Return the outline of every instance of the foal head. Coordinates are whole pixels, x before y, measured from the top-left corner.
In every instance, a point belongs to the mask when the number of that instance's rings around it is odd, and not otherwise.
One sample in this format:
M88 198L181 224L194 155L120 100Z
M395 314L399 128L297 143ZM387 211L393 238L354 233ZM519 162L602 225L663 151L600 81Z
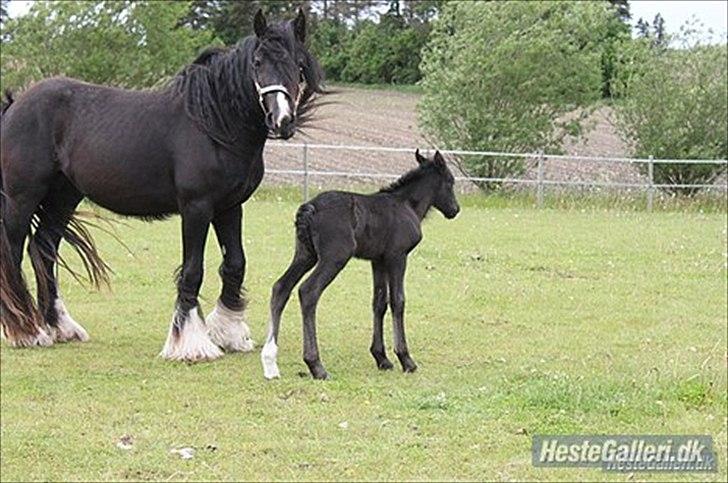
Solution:
M265 16L259 9L254 19L254 27L257 43L251 59L254 79L260 105L265 115L265 123L272 137L287 139L295 134L296 127L305 116L309 100L314 93L321 92L320 84L322 79L322 72L316 60L307 50L304 45L306 33L306 19L303 11L299 9L297 17L293 20L275 25L268 25Z
M448 167L446 162L440 152L436 151L432 160L422 156L417 149L415 155L417 161L423 169L431 169L436 175L436 180L434 188L434 199L432 205L448 219L452 219L459 213L460 209L454 191L454 178Z

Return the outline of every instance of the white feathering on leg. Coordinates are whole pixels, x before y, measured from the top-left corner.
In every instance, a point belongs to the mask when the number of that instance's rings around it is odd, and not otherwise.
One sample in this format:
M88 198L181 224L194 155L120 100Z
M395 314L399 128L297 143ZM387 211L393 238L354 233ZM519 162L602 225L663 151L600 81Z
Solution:
M44 347L52 346L54 342L53 337L50 336L43 328L37 327L37 334L30 336L24 336L16 339L8 337L3 330L1 335L11 347L19 348L24 347L33 347L37 346Z
M244 311L234 311L227 308L218 300L216 307L206 318L206 324L208 333L212 342L224 350L233 352L234 351L248 352L254 349L254 343L250 336L250 330L245 321Z
M176 311L171 324L167 339L161 352L160 356L168 360L195 362L213 360L224 355L222 351L210 340L206 330L205 323L199 314L198 307L194 306L190 311L179 332L175 331L174 326L174 322L176 318Z
M57 342L66 342L76 340L84 342L89 340L89 335L83 327L71 317L63 302L59 297L55 301L54 306L57 316L57 324L53 333L54 340Z

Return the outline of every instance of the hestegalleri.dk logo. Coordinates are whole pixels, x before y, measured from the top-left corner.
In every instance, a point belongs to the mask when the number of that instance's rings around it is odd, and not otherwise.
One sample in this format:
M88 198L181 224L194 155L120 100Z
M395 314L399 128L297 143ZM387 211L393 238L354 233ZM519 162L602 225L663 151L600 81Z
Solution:
M532 442L532 462L535 467L601 467L604 471L631 472L716 472L718 463L714 450L712 437L704 435L534 435Z

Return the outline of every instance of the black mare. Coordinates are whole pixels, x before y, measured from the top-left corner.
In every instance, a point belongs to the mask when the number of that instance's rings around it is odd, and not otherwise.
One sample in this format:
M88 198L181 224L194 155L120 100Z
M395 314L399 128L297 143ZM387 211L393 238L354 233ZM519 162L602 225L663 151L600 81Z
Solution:
M241 291L245 269L245 258L241 241L242 205L260 184L264 171L262 152L268 137L289 138L311 110L315 93L321 92L322 72L317 62L304 47L306 20L301 10L295 20L269 26L259 10L254 19L255 34L228 49L208 49L161 90L133 91L94 85L67 78L52 78L35 84L2 113L0 164L1 185L0 270L0 320L5 338L13 346L49 345L56 341L86 340L86 331L70 317L59 295L54 269L62 237L79 251L92 279L103 279L106 267L74 212L83 197L121 215L155 219L178 213L182 216L183 261L177 285L177 301L167 340L161 355L168 359L191 361L214 359L224 350L248 350L253 347L243 317L245 301ZM211 223L224 256L220 271L223 287L216 307L204 322L199 314L198 293L202 281L204 245ZM24 242L30 236L28 247L38 286L37 309L20 271Z
M414 372L417 366L409 355L404 328L404 278L408 253L417 246L422 237L421 224L428 211L433 206L449 219L458 215L459 207L453 189L454 179L439 151L429 160L421 156L417 150L416 156L419 166L376 194L366 195L336 191L325 192L300 207L296 216L296 243L293 261L279 280L274 284L270 305L270 323L267 339L261 354L265 377L269 379L280 376L277 361L277 343L281 314L294 287L309 270L314 270L298 290L303 319L303 357L314 379L327 379L328 375L321 362L316 338L315 313L317 304L322 293L352 257L370 260L373 274L373 336L370 351L380 369L391 369L393 365L386 356L383 338L383 319L389 302L393 317L394 350L405 372Z

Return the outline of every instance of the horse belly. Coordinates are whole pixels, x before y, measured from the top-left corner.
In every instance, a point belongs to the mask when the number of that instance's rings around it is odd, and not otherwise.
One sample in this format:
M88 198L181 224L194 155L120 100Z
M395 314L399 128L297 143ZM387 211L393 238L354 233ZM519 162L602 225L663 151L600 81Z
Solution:
M76 156L62 169L80 191L95 203L114 212L129 216L159 216L178 212L173 179L165 165L171 165L171 161L165 164L156 159L128 159L121 157L81 156Z

